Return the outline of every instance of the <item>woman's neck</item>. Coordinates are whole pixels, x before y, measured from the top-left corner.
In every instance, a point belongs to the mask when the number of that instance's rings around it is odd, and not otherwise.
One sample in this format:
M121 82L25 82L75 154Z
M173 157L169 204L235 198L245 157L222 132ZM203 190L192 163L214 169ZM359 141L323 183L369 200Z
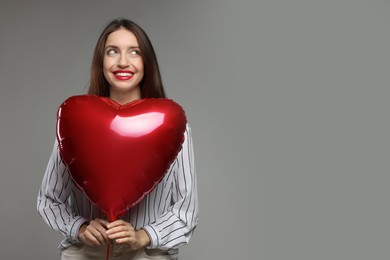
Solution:
M112 91L110 91L110 99L111 99L122 105L129 103L135 100L141 99L141 94L139 90L136 90L132 92L120 93Z

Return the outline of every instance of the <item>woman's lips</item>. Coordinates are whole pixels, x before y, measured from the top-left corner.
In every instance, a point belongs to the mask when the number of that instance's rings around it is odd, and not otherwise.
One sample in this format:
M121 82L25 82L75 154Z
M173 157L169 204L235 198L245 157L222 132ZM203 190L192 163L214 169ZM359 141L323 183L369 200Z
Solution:
M126 70L118 70L113 72L115 78L119 80L128 80L132 78L134 74L132 71Z

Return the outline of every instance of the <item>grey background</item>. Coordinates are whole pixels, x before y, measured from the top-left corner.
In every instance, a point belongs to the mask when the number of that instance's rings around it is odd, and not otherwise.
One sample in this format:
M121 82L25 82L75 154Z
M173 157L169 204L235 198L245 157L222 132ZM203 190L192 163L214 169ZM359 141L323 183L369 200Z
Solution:
M61 237L44 224L36 212L36 197L55 137L55 114L60 103L69 96L84 93L88 82L93 47L103 27L113 18L122 17L133 19L147 31L156 49L168 95L184 106L193 129L199 182L200 210L200 224L190 244L181 250L181 259L263 259L270 260L293 259L301 260L344 259L389 259L390 238L389 181L389 138L390 2L382 0L300 0L102 1L0 1L0 130L0 259L59 259L57 247Z

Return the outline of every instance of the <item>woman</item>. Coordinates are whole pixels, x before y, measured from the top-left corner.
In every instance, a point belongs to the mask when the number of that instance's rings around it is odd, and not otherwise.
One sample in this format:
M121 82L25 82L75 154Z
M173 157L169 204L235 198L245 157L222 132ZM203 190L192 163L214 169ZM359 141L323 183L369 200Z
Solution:
M139 203L129 210L116 221L109 223L101 212L90 202L82 191L77 189L70 176L67 168L59 156L58 145L56 141L46 170L38 197L37 208L40 215L51 228L63 234L66 238L60 243L61 259L104 259L108 244L111 244L111 255L116 259L177 259L179 245L187 244L197 224L198 207L193 149L190 129L187 124L183 146L176 159L172 164L161 182ZM132 101L143 98L164 98L165 96L157 61L152 45L147 35L137 24L125 19L119 19L111 22L103 31L96 45L92 65L91 81L88 93L92 95L105 96L121 104L125 104Z

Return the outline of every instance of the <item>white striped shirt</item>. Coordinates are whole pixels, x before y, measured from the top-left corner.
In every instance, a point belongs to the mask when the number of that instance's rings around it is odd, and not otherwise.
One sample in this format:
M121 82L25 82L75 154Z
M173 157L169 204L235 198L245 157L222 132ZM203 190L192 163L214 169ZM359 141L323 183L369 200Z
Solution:
M198 209L197 186L193 147L190 128L188 124L184 135L185 139L181 150L162 180L155 188L136 205L130 209L120 218L132 224L135 229L144 228L149 234L151 241L149 248L159 248L165 250L169 250L171 254L176 254L179 246L188 242L198 222ZM59 156L58 145L56 141L49 161L44 176L37 200L37 208L40 215L51 228L63 234L66 238L60 243L60 248L64 248L79 242L77 237L79 228L84 222L98 218L106 218L95 205L91 203L83 192L77 188L70 176L68 169Z

